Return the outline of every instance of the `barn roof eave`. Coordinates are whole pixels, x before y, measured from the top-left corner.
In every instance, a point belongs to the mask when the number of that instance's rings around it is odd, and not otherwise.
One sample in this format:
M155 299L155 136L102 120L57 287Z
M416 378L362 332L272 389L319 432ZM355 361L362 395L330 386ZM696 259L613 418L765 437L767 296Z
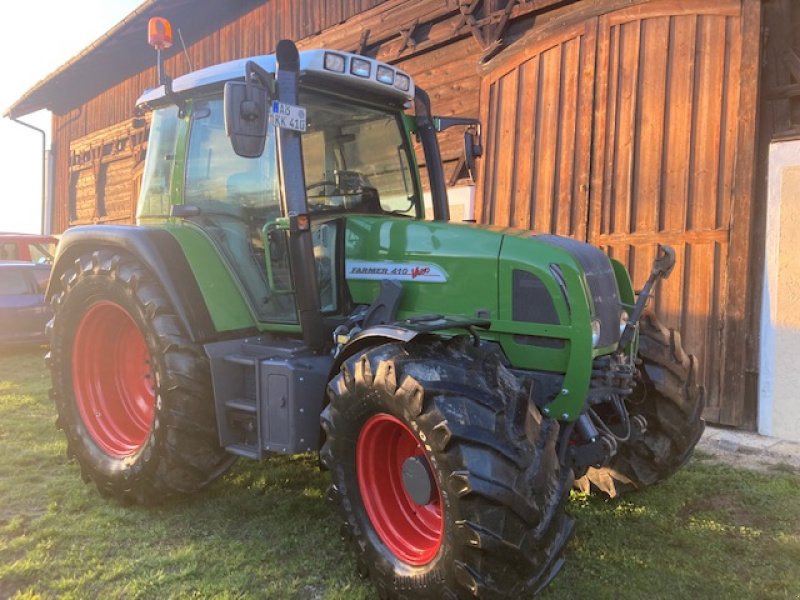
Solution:
M146 45L148 19L153 16L162 16L172 21L173 26L181 28L187 46L207 34L209 28L231 20L258 4L261 0L245 0L233 3L225 2L208 3L204 0L146 0L116 25L79 53L33 86L2 113L4 117L17 118L44 109L63 114L79 106L90 98L130 77L155 65L155 55ZM164 56L168 57L180 51L177 43Z

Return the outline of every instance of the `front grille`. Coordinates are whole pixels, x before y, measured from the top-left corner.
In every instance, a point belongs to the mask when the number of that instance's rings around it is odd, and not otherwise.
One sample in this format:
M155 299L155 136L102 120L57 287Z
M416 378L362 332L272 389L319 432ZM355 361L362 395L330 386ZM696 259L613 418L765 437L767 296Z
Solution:
M513 321L552 324L559 324L559 320L555 305L545 284L538 276L523 270L514 269L512 275L512 317Z
M598 344L599 348L618 343L620 334L619 328L621 305L618 288L612 265L607 255L594 246L569 238L553 235L536 235L535 239L564 249L577 259L583 270L594 305L594 314L601 322L600 338Z

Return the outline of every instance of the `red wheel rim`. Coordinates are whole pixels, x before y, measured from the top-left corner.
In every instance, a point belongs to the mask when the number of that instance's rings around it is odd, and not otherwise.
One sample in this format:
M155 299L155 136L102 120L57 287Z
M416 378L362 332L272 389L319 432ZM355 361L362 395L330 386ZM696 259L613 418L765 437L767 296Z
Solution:
M89 434L97 445L108 454L117 457L129 456L141 448L147 440L152 426L155 408L154 380L150 354L143 335L127 311L111 301L100 301L90 306L78 325L74 339L72 372L74 393L80 415Z
M420 443L411 430L400 420L388 414L381 413L373 416L364 425L359 435L356 447L356 464L359 487L368 516L380 539L397 558L411 565L422 565L432 561L441 546L444 531L439 485L434 481L435 490L429 503L421 506L416 504L408 494L404 486L402 470L404 462L412 456L424 456L430 469L430 464Z

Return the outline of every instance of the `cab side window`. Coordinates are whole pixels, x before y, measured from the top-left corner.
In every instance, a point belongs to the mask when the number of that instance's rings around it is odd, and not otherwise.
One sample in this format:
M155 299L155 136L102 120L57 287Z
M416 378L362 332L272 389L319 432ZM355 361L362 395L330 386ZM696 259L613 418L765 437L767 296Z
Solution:
M171 204L170 196L172 169L174 164L177 135L177 126L179 121L177 117L178 109L174 105L154 111L148 144L148 149L139 200L137 219L160 218L169 216Z
M258 319L269 322L296 322L295 306L292 297L269 289L266 267L266 250L263 232L264 224L280 215L277 167L275 156L274 132L270 130L264 154L257 158L247 158L236 155L225 131L223 102L221 98L194 101L185 168L184 203L200 208L201 216L198 222L219 248L244 288Z
M195 102L186 166L185 203L199 206L212 212L217 211L240 215L255 211L266 215L269 210L277 211L279 205L278 182L273 144L268 143L262 156L254 159L241 157L234 153L230 140L225 131L223 105L221 98ZM274 140L274 134L270 131L270 137Z

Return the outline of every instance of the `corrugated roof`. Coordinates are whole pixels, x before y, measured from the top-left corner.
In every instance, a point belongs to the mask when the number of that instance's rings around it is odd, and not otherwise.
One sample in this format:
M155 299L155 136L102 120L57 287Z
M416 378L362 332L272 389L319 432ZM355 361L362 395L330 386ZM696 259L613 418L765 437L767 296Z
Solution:
M36 84L6 110L3 116L15 118L43 109L62 114L76 107L105 90L154 65L156 56L147 46L147 22L151 16L161 16L171 20L174 29L180 28L187 46L260 4L263 0L210 1L206 0L146 0L122 21L70 60ZM181 51L177 38L174 46L164 54L165 58Z

